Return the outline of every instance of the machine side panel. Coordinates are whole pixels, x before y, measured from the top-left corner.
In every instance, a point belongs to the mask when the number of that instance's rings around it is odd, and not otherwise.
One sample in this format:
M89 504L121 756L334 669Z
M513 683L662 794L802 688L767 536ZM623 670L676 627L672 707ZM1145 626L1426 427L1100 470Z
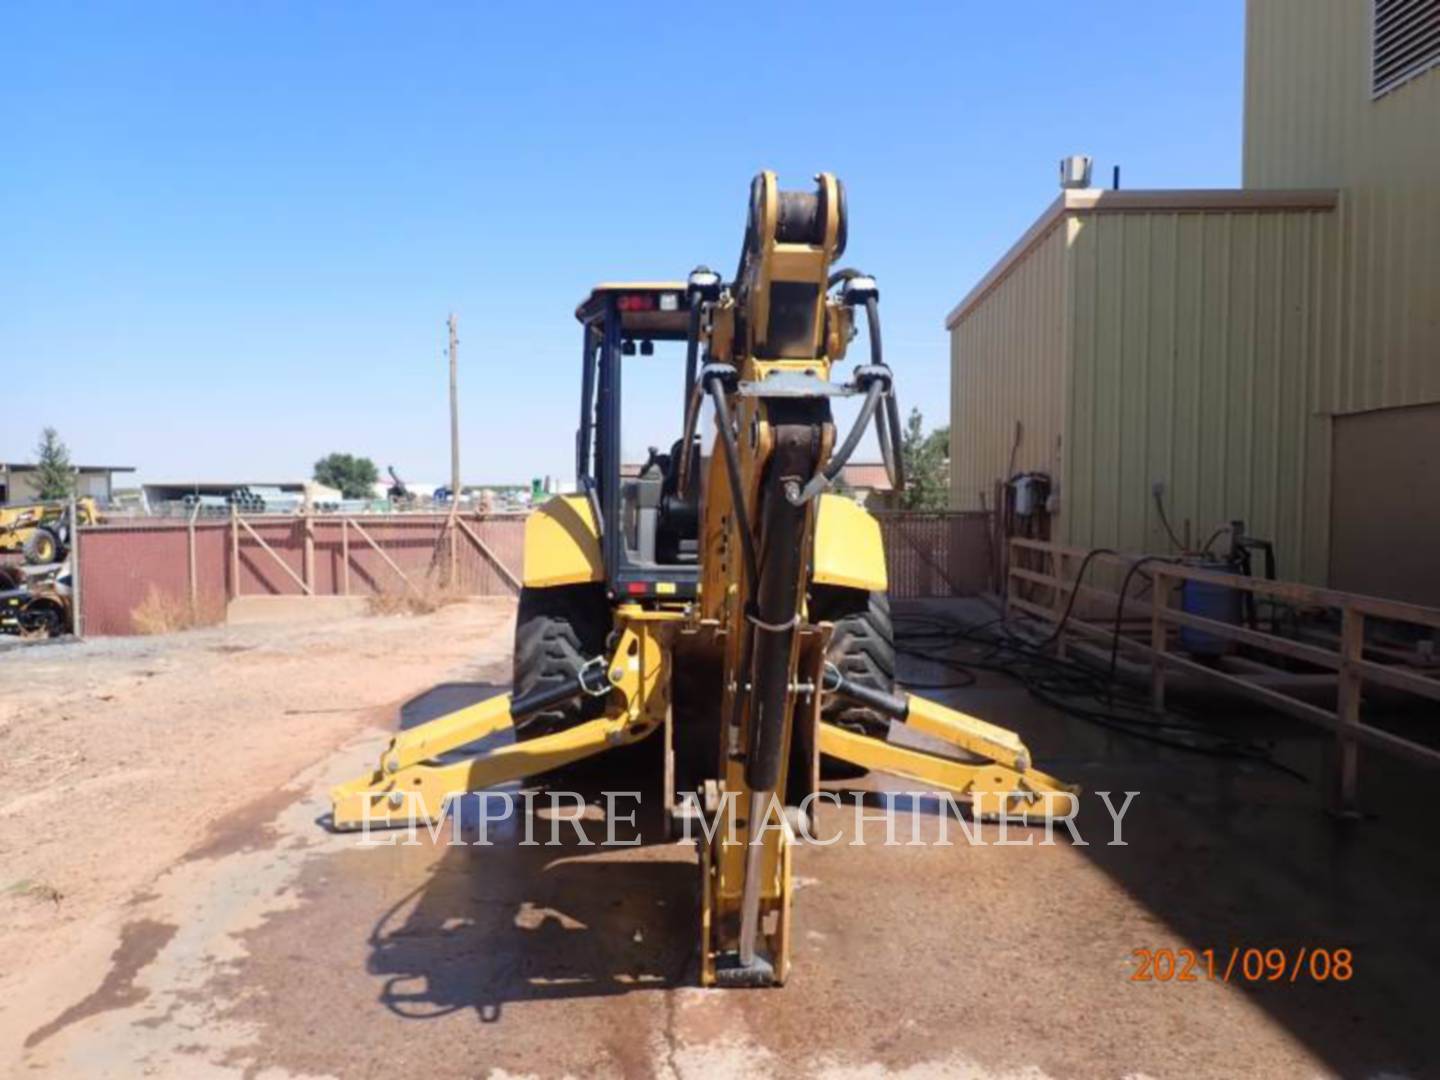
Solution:
M840 495L826 494L820 497L814 543L813 579L816 583L845 586L872 591L884 591L889 587L882 535L878 521L862 507L851 499Z
M544 587L604 581L604 567L600 540L590 502L584 495L553 496L526 519L523 552L523 584L527 587Z

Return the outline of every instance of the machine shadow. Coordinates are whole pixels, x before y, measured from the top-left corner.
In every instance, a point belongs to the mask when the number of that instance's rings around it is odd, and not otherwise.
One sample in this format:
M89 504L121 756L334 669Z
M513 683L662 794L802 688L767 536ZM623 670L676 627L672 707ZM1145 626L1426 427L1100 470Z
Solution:
M500 1021L507 1003L609 996L686 985L696 979L692 945L698 924L697 862L692 848L668 842L657 783L660 740L652 739L572 766L524 789L534 793L529 814L518 784L490 798L482 843L479 801L465 800L434 842L444 848L424 883L391 905L376 921L369 938L368 971L383 980L379 1001L394 1015L424 1020L472 1010L483 1023ZM409 727L488 697L498 689L486 684L448 683L415 698L402 708L402 726ZM617 798L613 823L605 819L605 791L640 793L640 799ZM583 802L583 816L572 819Z
M1340 1076L1436 1075L1440 1060L1432 1000L1415 988L1429 986L1440 967L1440 922L1432 914L1440 873L1432 830L1434 777L1423 768L1374 750L1362 753L1360 789L1367 816L1359 821L1337 820L1322 809L1330 736L1278 714L1236 706L1234 700L1191 696L1186 702L1214 734L1267 743L1275 760L1299 776L1260 763L1179 751L1130 738L1064 715L1042 704L1013 682L982 672L976 686L933 695L947 703L1015 729L1032 749L1040 766L1084 787L1078 819L1087 845L1073 847L1197 953L1213 948L1219 982L1232 949L1280 950L1290 961L1281 978L1233 976L1229 988L1261 1009ZM1344 949L1353 961L1349 976L1313 977L1333 966L1320 960L1290 980L1297 956ZM1137 963L1123 954L1112 958L1125 966L1115 989L1184 994L1189 986L1127 982ZM1130 790L1138 793L1122 827L1124 846L1113 844L1113 822L1099 792L1110 792L1117 810ZM1125 941L1123 949L1154 949L1166 944L1156 936ZM977 623L991 614L980 606L957 613ZM902 675L928 676L932 670L911 661Z
M1232 986L1340 1075L1435 1075L1440 1055L1433 1028L1434 1004L1414 992L1440 970L1440 931L1432 907L1440 876L1422 792L1435 788L1418 769L1371 752L1362 770L1372 815L1360 821L1337 820L1323 811L1320 786L1327 769L1324 740L1284 719L1276 721L1294 763L1310 757L1309 784L1272 771L1222 776L1223 764L1189 764L1167 791L1133 777L1122 789L1116 769L1115 792L1138 788L1152 795L1149 808L1126 817L1125 848L1107 844L1104 808L1086 805L1081 812L1103 826L1082 853L1173 929L1198 953L1213 948L1218 970L1236 948L1285 956L1285 975L1245 976L1245 952ZM1343 950L1350 963L1344 970L1331 959ZM1134 948L1154 947L1152 942L1135 941ZM1262 963L1251 953L1254 973Z

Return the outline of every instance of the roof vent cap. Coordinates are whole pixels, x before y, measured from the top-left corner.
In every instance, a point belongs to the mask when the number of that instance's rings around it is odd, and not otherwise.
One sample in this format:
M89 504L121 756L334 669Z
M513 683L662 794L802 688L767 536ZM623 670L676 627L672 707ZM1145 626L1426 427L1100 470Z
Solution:
M1061 159L1059 164L1060 184L1061 189L1077 189L1090 187L1093 162L1091 158L1085 155L1071 155Z

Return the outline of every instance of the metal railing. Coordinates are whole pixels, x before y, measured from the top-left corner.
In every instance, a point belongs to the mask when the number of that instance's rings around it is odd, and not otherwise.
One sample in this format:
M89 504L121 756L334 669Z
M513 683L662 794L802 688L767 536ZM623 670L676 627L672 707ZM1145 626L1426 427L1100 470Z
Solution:
M1006 600L1008 608L1041 618L1055 627L1056 645L1063 652L1076 636L1089 638L1149 660L1151 702L1156 711L1164 709L1167 671L1183 671L1335 733L1336 751L1331 799L1335 809L1354 813L1357 803L1358 747L1377 748L1426 765L1440 765L1439 750L1362 721L1362 705L1367 684L1440 702L1440 667L1426 667L1435 656L1367 643L1367 626L1371 620L1432 631L1431 641L1440 640L1440 609L1286 581L1260 579L1185 565L1164 557L1097 553L1050 543L1015 538L1011 541ZM1184 655L1178 637L1182 628L1312 666L1334 682L1336 706L1332 710L1277 690L1287 672L1272 668L1279 679L1220 670ZM1323 630L1289 636L1251 626L1227 622L1185 610L1175 602L1186 582L1236 591L1299 610L1339 613L1339 632L1332 649ZM1127 572L1142 564L1150 585L1150 600L1124 598L1116 591L1076 579L1087 558L1091 565ZM1125 634L1132 613L1150 621L1143 641ZM1103 625L1082 616L1099 604L1109 609Z

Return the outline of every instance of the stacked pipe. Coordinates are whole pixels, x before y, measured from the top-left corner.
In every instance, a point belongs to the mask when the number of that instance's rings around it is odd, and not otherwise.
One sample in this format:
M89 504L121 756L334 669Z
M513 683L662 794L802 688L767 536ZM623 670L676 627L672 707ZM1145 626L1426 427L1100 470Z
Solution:
M225 503L236 506L241 513L295 513L303 506L303 496L297 493L285 492L281 488L272 486L253 488L247 485L238 487L225 496Z
M225 501L229 504L234 506L242 513L261 513L265 511L267 504L263 497L251 491L249 487L242 486L233 490L225 496Z

